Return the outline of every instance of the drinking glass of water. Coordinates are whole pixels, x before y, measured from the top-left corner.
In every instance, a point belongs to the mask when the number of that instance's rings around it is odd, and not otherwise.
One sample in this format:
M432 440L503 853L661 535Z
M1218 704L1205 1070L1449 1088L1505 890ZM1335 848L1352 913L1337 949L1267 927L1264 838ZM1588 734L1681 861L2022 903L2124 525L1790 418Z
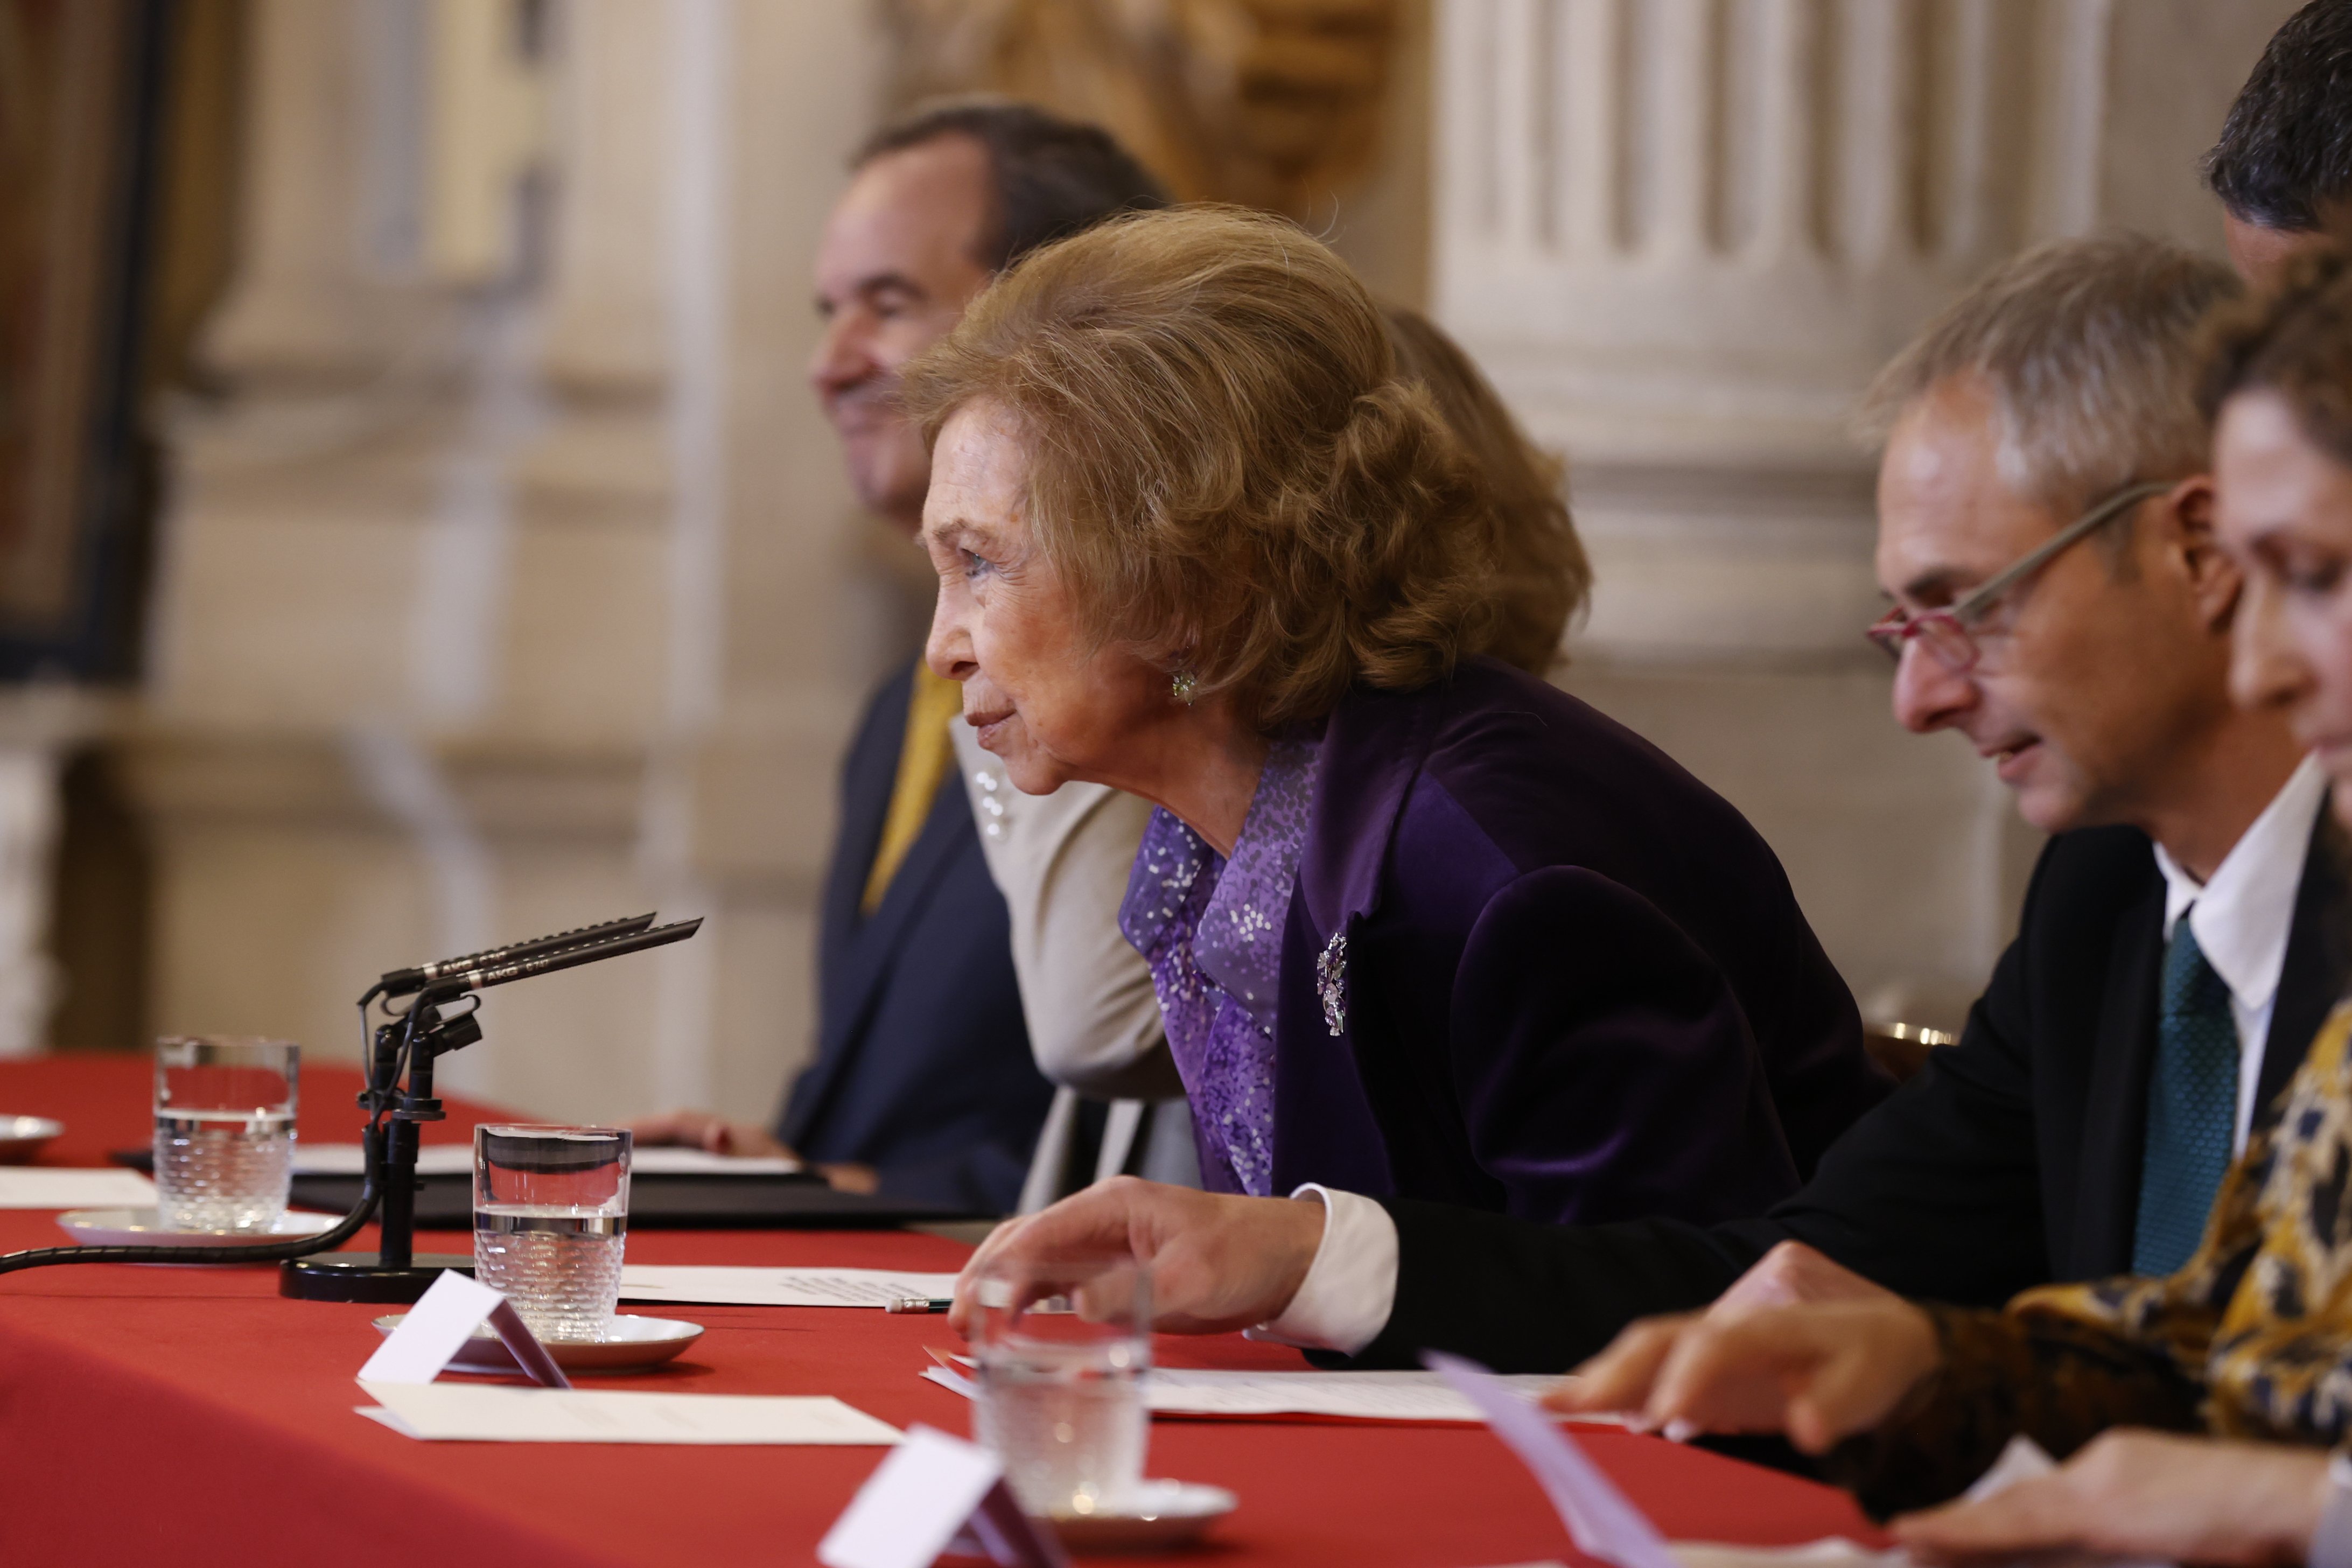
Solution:
M173 1037L159 1040L155 1056L153 1167L161 1224L177 1231L269 1232L288 1207L298 1098L299 1047L289 1042L254 1038Z
M592 1342L605 1337L616 1311L625 1239L632 1133L624 1129L484 1123L476 1128L474 1173L476 1278L503 1295L540 1339Z
M1149 1369L1150 1317L1146 1277L1129 1258L1076 1258L1045 1263L1001 1264L977 1281L978 1321L973 1341L979 1387L974 1411L977 1439L998 1456L1017 1501L1032 1516L1069 1518L1117 1513L1141 1480L1149 1428L1144 1379Z

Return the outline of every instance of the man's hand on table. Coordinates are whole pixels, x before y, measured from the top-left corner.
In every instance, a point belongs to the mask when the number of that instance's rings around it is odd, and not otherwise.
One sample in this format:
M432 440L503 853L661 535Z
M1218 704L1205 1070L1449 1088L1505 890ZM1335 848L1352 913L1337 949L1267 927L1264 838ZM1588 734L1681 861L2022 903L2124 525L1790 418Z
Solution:
M996 1229L969 1260L958 1282L950 1327L968 1337L972 1328L973 1288L981 1269L999 1261L1013 1264L1073 1253L1129 1255L1145 1268L1150 1279L1156 1327L1170 1331L1212 1333L1244 1328L1273 1319L1288 1306L1313 1264L1323 1233L1326 1212L1319 1202L1216 1194L1122 1176L1097 1184L1033 1215L1008 1221Z
M798 1154L761 1126L728 1120L706 1111L682 1110L635 1120L628 1124L637 1144L648 1146L689 1146L724 1156L801 1158ZM871 1167L851 1162L813 1165L836 1191L870 1194L878 1189L878 1173Z
M1875 1426L1940 1363L1935 1327L1925 1312L1896 1297L1879 1300L1760 1308L1724 1318L1692 1313L1637 1321L1543 1401L1548 1407L1567 1414L1633 1413L1647 1427L1716 1433L1784 1433L1801 1451L1820 1455L1845 1437Z
M2327 1455L2315 1449L2115 1429L2100 1436L2053 1473L2006 1489L1979 1503L1959 1502L1898 1519L1891 1528L1898 1542L1923 1563L1955 1563L2074 1552L2204 1563L2257 1565L2302 1562L2326 1504Z

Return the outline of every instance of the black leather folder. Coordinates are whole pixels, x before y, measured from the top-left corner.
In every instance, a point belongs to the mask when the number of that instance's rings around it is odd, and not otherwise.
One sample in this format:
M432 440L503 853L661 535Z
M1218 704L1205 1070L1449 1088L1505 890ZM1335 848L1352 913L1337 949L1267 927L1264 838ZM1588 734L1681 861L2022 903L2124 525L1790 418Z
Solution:
M631 1179L629 1224L632 1229L762 1229L884 1228L921 1222L968 1220L983 1216L951 1206L878 1194L837 1192L813 1173L750 1174L635 1174ZM417 1228L469 1230L472 1225L471 1178L459 1173L422 1176L415 1205ZM291 1184L291 1202L295 1207L328 1213L345 1213L359 1201L361 1177L342 1174L296 1174ZM110 1156L117 1163L152 1172L150 1150L119 1151Z

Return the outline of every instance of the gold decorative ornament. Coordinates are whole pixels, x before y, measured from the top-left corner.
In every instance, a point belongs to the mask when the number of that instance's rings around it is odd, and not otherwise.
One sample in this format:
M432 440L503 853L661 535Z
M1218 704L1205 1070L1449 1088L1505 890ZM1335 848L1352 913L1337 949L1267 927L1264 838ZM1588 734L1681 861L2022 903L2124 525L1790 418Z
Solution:
M893 97L903 105L942 94L991 90L1104 126L1166 182L1178 199L1234 202L1305 217L1365 169L1373 155L1402 19L1402 0L884 0L894 52Z

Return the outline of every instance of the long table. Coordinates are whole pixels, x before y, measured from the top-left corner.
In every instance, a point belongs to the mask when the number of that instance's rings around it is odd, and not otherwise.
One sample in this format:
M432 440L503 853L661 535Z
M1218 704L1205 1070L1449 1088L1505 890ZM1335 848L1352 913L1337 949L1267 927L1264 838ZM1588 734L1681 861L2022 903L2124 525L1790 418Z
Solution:
M352 1413L366 1399L352 1380L379 1338L369 1321L385 1308L282 1300L270 1268L79 1266L0 1275L0 1563L244 1568L278 1563L447 1568L813 1563L814 1544L882 1455L878 1449L418 1443ZM1160 1420L1151 1432L1150 1473L1231 1488L1242 1500L1200 1559L1227 1568L1264 1564L1475 1565L1577 1559L1546 1500L1515 1460L1480 1427ZM854 1309L667 1308L709 1328L687 1359L658 1373L582 1384L750 1394L832 1394L890 1423L969 1432L966 1403L919 1378L927 1346L953 1344L942 1320ZM1592 1455L1674 1538L1769 1544L1843 1532L1876 1541L1848 1499L1834 1490L1647 1436L1603 1431L1585 1436ZM51 1114L68 1125L42 1163L89 1166L148 1136L146 1062L71 1057L0 1065L0 1113ZM922 1233L642 1232L629 1240L635 1262L956 1268L967 1249ZM357 1074L308 1068L299 1127L307 1139L346 1142L355 1137ZM1156 1353L1171 1365L1303 1368L1295 1352L1228 1337L1160 1340ZM0 1250L63 1240L48 1213L0 1210ZM427 1142L462 1142L487 1110L455 1102ZM469 1250L468 1236L425 1234L419 1249Z

